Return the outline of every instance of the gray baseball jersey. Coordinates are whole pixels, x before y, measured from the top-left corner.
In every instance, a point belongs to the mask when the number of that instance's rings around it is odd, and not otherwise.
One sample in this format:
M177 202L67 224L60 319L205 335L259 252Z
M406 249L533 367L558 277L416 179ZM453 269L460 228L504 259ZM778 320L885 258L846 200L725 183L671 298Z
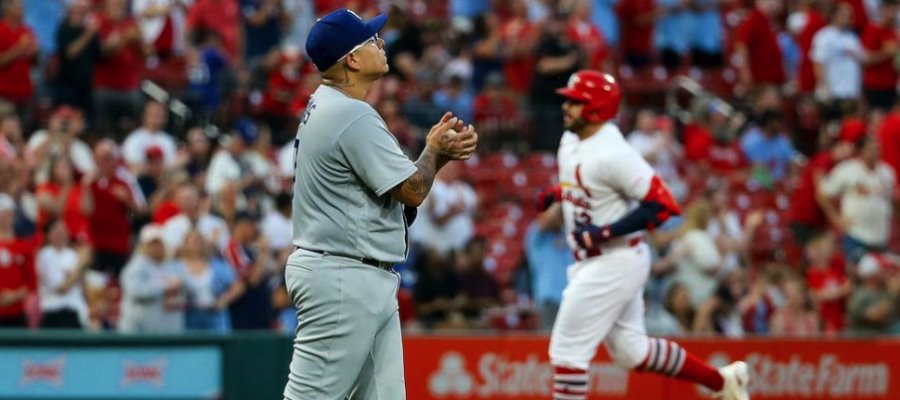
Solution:
M418 170L413 163L402 151L396 139L388 130L383 120L369 104L352 98L329 86L321 85L313 95L296 137L295 180L293 190L293 244L299 247L390 262L403 262L407 247L402 208L402 204L386 193Z
M400 279L397 273L361 263L359 257L389 262L403 262L407 251L406 228L401 204L387 192L417 171L373 108L329 86L321 85L313 95L297 134L293 208L294 244L299 247L288 259L284 275L288 292L297 311L298 323L290 371L284 393L285 399L350 400L405 399L400 325L396 295Z

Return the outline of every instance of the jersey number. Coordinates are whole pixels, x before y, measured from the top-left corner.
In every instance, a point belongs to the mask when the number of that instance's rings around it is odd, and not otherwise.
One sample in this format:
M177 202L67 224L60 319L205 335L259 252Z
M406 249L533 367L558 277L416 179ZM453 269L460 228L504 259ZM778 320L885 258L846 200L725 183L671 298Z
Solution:
M592 223L592 219L590 215L585 211L580 212L582 213L576 213L575 216L574 221L575 219L576 224L590 224Z
M310 101L302 117L298 128L298 132L295 138L293 146L294 148L294 158L293 167L294 173L292 179L292 186L296 183L297 165L297 158L300 145L300 129L308 122L311 112L317 107L313 101Z
M307 123L310 117L311 111L313 111L316 107L315 103L312 101L310 101L301 119L300 123L300 127L301 127Z

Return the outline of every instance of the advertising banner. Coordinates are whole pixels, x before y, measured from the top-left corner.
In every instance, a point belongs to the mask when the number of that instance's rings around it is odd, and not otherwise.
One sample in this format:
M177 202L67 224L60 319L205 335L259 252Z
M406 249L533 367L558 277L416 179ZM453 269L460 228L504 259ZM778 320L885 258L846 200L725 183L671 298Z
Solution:
M900 340L791 340L773 339L727 340L679 339L679 343L691 353L720 367L736 360L744 360L749 364L753 378L751 392L753 400L859 399L900 399ZM416 336L403 338L408 399L488 399L547 400L551 398L552 372L547 353L549 338L536 336L462 337L445 336L441 337ZM709 399L707 390L696 385L666 379L650 374L630 372L613 364L602 349L590 368L590 399L679 400Z
M30 398L53 399L212 399L221 396L222 355L218 347L212 346L192 347L116 348L72 348L34 347L0 348L0 399L26 399Z

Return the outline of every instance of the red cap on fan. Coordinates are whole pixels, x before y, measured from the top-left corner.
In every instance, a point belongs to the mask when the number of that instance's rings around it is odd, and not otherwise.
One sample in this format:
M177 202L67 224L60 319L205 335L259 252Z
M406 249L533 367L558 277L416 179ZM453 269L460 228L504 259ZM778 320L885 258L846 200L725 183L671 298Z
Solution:
M147 160L155 160L162 159L164 155L163 149L158 146L152 146L147 148L145 153Z
M857 118L851 118L842 122L839 133L838 138L839 141L843 141L855 143L864 138L867 132L867 127L864 120Z
M54 111L52 115L53 118L61 118L66 119L74 117L80 115L81 111L71 106L65 105L57 107Z

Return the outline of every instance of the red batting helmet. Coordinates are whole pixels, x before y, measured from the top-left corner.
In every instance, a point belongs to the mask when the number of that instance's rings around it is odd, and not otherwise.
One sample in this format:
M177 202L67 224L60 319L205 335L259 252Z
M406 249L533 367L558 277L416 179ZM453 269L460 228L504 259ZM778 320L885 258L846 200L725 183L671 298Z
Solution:
M566 87L557 89L556 92L573 101L584 104L582 118L589 123L599 123L613 118L617 113L621 99L621 91L619 85L611 75L592 70L581 70L571 76Z

